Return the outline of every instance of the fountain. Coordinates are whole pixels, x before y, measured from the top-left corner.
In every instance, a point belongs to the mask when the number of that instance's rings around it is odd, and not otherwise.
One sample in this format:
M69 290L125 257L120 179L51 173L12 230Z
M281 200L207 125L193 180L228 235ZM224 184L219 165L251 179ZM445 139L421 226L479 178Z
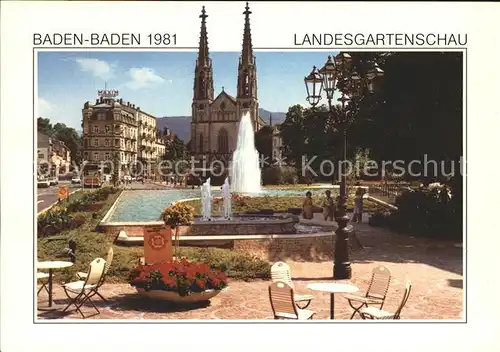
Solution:
M229 220L231 220L232 212L231 199L232 195L230 189L229 180L226 176L226 178L222 187L223 207L223 213L224 219Z
M209 177L202 185L201 188L201 198L202 212L203 220L207 221L211 221L211 212L212 202L211 185L210 183L211 181Z
M251 121L249 112L245 112L242 117L239 126L236 149L233 154L231 170L231 174L232 192L248 194L259 193L261 192L261 171L259 165L259 154L255 148L254 137L254 129Z

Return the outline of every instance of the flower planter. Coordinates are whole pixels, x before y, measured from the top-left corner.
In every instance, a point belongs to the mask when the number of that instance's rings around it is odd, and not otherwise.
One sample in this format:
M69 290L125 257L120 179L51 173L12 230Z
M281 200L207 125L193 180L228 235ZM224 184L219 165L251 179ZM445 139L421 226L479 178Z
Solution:
M195 303L200 302L207 301L219 294L222 291L218 290L207 290L203 292L196 293L192 293L187 296L180 296L177 292L158 290L154 290L146 291L145 289L136 287L137 292L144 296L149 298L163 300L176 303Z

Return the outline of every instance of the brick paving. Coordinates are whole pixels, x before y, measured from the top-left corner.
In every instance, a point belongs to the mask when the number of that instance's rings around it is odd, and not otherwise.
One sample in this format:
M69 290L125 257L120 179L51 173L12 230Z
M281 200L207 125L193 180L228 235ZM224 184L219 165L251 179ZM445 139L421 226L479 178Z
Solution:
M406 280L411 279L413 286L413 290L400 319L454 319L460 319L463 299L462 252L461 246L451 242L405 236L391 233L384 229L374 228L362 223L356 226L358 237L366 248L352 252L351 256L353 275L351 282L360 288L360 293L364 293L371 276L371 271L376 265L383 264L392 270L393 277L384 309L395 311L404 292ZM228 288L212 299L208 305L196 306L176 306L165 302L149 300L138 296L133 288L126 284L105 284L100 291L109 301L105 303L96 298L101 314L88 319L191 319L214 320L273 319L268 296L268 281L256 281L252 282L230 281ZM269 257L269 261L286 260L291 267L295 288L298 293L312 293L315 298L308 309L316 311L315 319L329 319L330 296L326 293L307 290L307 284L314 282L329 282L332 275L332 260L324 253L331 253L331 243L327 243L327 248L309 248L305 250L319 254L315 256L310 253L302 259L293 253L282 252L278 257ZM340 319L348 319L352 311L342 294L335 294L335 318ZM82 319L78 313L72 312L65 314L57 312L39 312L38 319ZM62 289L54 284L55 302L61 304L66 302ZM39 297L39 304L44 304L46 297L42 292ZM83 307L84 314L92 314L92 307Z

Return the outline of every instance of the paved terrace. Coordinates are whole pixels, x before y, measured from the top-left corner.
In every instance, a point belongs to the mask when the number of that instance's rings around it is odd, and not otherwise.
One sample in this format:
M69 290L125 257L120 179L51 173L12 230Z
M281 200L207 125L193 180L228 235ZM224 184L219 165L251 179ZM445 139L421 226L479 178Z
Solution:
M360 287L360 293L364 293L371 276L371 271L376 265L383 264L390 268L393 274L393 278L385 306L386 310L395 311L404 292L406 279L410 279L413 284L412 293L402 314L401 319L460 319L463 299L462 252L461 246L451 242L405 236L391 233L384 229L371 227L366 224L356 224L357 234L365 249L353 252L351 256L353 275L351 282ZM108 300L107 304L96 298L101 314L89 319L218 319L240 320L245 319L273 319L267 291L269 282L263 281L246 282L238 281L231 281L227 289L211 300L210 304L194 307L179 307L160 301L151 301L135 294L135 290L127 284L105 284L100 291ZM329 319L329 294L309 291L306 287L309 282L328 282L332 276L331 245L330 241L325 241L323 248L306 248L300 253L286 253L286 250L279 252L250 247L245 250L270 261L283 260L287 261L291 268L296 291L300 293L312 293L315 297L309 308L316 311L315 319ZM335 294L335 314L337 319L349 319L351 311L346 299L340 294ZM38 319L82 319L78 313L71 311L65 314L58 312L39 312ZM63 291L59 285L54 285L55 303L64 304L66 300ZM38 303L44 304L47 297L41 292ZM92 314L92 307L83 307L84 314Z

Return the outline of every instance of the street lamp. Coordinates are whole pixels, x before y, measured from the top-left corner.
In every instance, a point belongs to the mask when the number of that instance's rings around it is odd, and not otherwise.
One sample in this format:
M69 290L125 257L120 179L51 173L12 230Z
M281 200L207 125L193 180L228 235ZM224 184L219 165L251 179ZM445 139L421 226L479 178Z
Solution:
M332 114L334 106L332 102L335 90L339 90L341 94L339 100L342 107L341 116L336 120L342 137L342 159L340 165L341 178L340 189L340 201L338 205L338 211L335 219L338 225L334 253L334 261L333 276L334 280L350 279L352 275L351 264L349 260L348 235L352 228L347 226L349 219L347 215L347 196L345 166L347 159L347 122L346 103L361 96L366 85L369 93L374 93L384 72L373 62L363 77L354 70L352 57L347 53L340 53L333 58L329 56L324 66L318 71L315 66L312 72L304 78L307 94L307 100L314 108L321 99L321 92L325 92L328 103L329 113Z

